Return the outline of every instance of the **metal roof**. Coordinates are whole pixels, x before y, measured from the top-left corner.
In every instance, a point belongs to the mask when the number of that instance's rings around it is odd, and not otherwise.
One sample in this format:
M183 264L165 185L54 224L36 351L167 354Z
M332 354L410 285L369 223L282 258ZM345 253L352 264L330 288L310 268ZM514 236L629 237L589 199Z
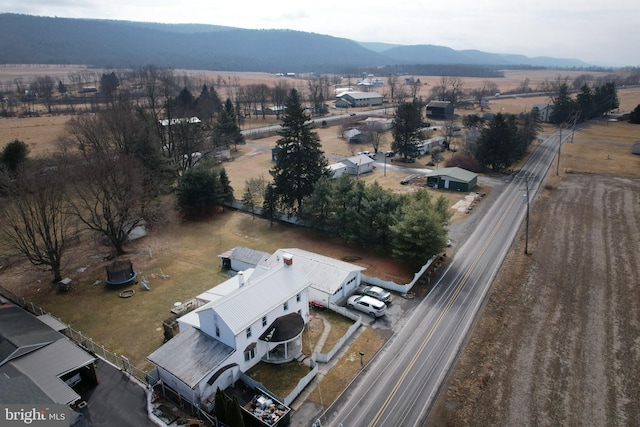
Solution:
M329 257L301 249L295 248L287 248L285 249L279 249L262 265L269 266L275 264L283 254L288 253L293 255L293 261L294 265L299 266L311 282L311 287L326 292L333 294L343 283L351 273L366 270L366 268ZM370 160L367 156L363 156Z
M444 168L432 171L426 175L429 176L447 176L456 180L464 182L470 182L477 178L478 175L476 173L457 167L451 167L449 168Z
M38 394L33 390L38 389L54 403L69 404L79 399L79 395L58 377L92 363L96 359L38 318L32 315L21 308L10 304L0 305L0 376L5 381L11 383L12 387L18 387L15 392L36 398Z
M374 163L374 160L372 159L368 156L364 154L360 154L360 155L353 156L346 159L342 160L342 162L348 162L354 166L359 165Z
M0 366L9 360L36 349L64 337L58 332L54 330L35 317L21 308L10 304L0 305Z
M253 265L258 265L261 260L268 258L269 254L265 252L241 246L236 246L238 247L233 248L228 258L239 261L247 263Z
M208 375L212 372L233 353L234 349L211 337L198 329L192 327L188 327L182 331L146 358L151 362L174 375L188 386L193 389Z
M233 292L209 303L202 307L197 311L214 310L231 331L236 335L273 310L304 290L310 285L310 281L296 264L294 259L294 265L288 267L280 260L280 264L267 270L256 269L251 277L245 280L245 284Z
M7 404L30 404L28 403L39 404L54 403L38 386L25 375L13 367L11 362L0 367L0 402Z
M36 317L41 321L44 323L52 329L56 330L56 331L60 332L68 328L68 326L49 314L44 314Z
M38 350L23 356L10 362L14 367L26 376L55 403L69 404L81 399L79 395L58 377L90 364L96 359L67 339L62 338Z
M384 97L380 94L376 92L364 92L353 91L349 92L346 92L339 95L336 97L339 98L349 97L352 99L357 100L378 98L382 98Z

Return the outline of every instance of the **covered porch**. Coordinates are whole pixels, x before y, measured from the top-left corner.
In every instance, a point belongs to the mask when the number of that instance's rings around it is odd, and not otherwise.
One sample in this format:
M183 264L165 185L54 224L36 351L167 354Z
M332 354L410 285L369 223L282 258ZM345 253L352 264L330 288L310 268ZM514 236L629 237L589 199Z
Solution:
M292 313L278 318L268 327L263 335L259 338L267 347L267 351L261 360L268 363L279 364L290 362L299 356L302 351L302 334L305 324L303 318L297 313Z

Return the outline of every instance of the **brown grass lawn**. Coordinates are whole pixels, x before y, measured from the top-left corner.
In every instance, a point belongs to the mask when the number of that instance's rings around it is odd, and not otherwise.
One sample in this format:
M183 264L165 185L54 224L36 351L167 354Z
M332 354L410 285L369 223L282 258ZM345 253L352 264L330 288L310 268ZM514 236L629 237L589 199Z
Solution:
M574 134L574 143L568 142L561 147L560 167L561 172L572 173L600 173L623 176L640 177L640 156L631 154L631 149L634 142L640 139L640 126L624 122L605 122L597 123Z
M344 355L325 376L321 379L319 384L309 395L308 400L317 403L321 404L327 407L335 401L362 369L359 352L365 353L364 362L365 366L382 346L386 339L377 331L371 328L365 327L346 351Z
M276 224L271 227L267 221L236 212L226 212L206 221L171 225L131 245L127 258L131 259L136 270L147 277L152 291L145 291L138 284L131 287L137 292L131 299L118 298L118 291L105 287L103 256L109 253L109 249L92 240L85 241L68 253L65 275L74 279L78 284L75 290L65 294L59 294L49 285L50 275L20 261L0 270L0 284L41 306L112 351L126 355L136 367L149 367L144 358L163 343L162 321L169 317L174 302L183 302L227 279L221 272L217 255L238 245L271 252L278 248L295 247L313 251L337 258L360 257L357 263L368 268L369 274L378 275L389 280L404 282L410 280L412 272L385 256L371 253L323 238L299 228ZM160 277L160 271L171 277L165 280Z

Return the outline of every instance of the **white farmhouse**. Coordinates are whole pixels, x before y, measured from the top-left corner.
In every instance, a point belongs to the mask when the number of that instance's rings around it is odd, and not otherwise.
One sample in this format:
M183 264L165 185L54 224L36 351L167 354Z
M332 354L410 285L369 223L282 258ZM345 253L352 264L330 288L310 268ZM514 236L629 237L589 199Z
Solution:
M224 389L236 382L241 374L260 361L271 363L286 363L300 356L302 347L301 335L309 318L309 298L308 289L311 283L291 254L282 253L275 262L247 270L197 297L204 305L178 319L181 332L147 357L157 368L150 374L176 394L196 406L212 410L216 388Z

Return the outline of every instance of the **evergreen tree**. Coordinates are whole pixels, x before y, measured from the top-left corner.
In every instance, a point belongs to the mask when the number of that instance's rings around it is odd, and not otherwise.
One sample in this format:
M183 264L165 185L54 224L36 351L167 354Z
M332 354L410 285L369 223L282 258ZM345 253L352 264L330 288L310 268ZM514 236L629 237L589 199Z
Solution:
M282 124L279 132L280 138L276 143L277 151L276 163L270 171L274 181L274 189L283 206L291 211L298 212L301 208L304 199L312 194L316 183L323 176L328 176L327 161L324 156L317 133L312 131L312 124L301 105L298 92L292 88L285 102L285 112L282 118Z
M558 89L558 94L555 101L554 106L549 118L550 122L556 124L566 123L577 108L576 103L570 98L569 87L566 83L562 83Z
M302 218L306 220L311 227L323 230L327 229L333 214L332 203L334 184L332 179L328 177L322 177L316 184L313 194L309 198L305 200L305 206Z
M364 199L362 200L360 213L358 218L359 228L358 244L365 247L373 247L377 246L386 250L391 241L391 228L396 222L397 211L399 207L399 202L400 198L395 196L390 190L385 189L376 181L371 185L367 186Z
M482 129L481 134L477 141L475 155L476 159L483 165L488 165L497 172L499 172L511 166L517 157L518 147L518 130L515 121L500 113L498 113L486 128Z
M594 95L590 87L585 83L581 88L576 98L577 104L580 110L580 116L579 114L580 121L588 120L592 118L597 114L596 109Z
M596 88L594 95L594 102L596 106L596 110L598 115L604 115L609 114L613 110L619 108L619 100L617 94L617 90L614 82L610 82Z
M213 415L216 417L217 421L224 423L226 423L226 408L228 399L222 390L218 387L215 394L214 411Z
M241 202L244 208L249 210L252 214L252 219L255 219L255 214L256 202L254 194L248 186L247 185L244 192L242 197Z
M332 202L334 215L330 218L329 225L330 229L343 239L348 233L348 225L351 220L349 207L351 204L351 199L354 189L356 180L347 175L343 175L335 181L335 188L333 192Z
M518 119L518 132L517 136L518 144L518 149L516 153L516 159L519 160L525 156L530 145L537 137L537 135L542 129L537 111L532 111L520 115Z
M236 396L233 396L230 402L227 404L225 418L226 416L226 424L231 427L244 427L244 420L242 414L241 408Z
M629 118L629 122L635 124L640 124L640 104L638 104L635 109L631 112Z
M223 110L223 104L218 95L217 92L213 86L209 87L206 84L202 86L201 92L196 101L196 106L195 111L197 116L209 127L213 122L213 119Z
M26 161L30 150L27 144L22 141L16 139L5 146L0 153L0 161L7 169L11 174L15 174L17 171L19 166Z
M233 203L234 199L233 189L230 183L230 180L224 168L221 168L219 174L219 180L221 192L221 200L225 203ZM224 208L224 203L223 206Z
M417 145L419 141L419 129L421 125L421 103L415 99L411 102L406 102L399 105L395 113L392 129L393 141L391 146L392 150L401 155L404 161L418 156L418 152Z
M226 147L234 146L237 152L237 144L244 144L245 140L238 123L235 110L233 104L228 97L214 127L214 134L216 145Z
M263 204L263 216L270 220L270 225L273 225L273 221L277 218L278 198L273 185L270 183L266 185L265 190Z
M222 206L223 200L219 174L216 170L211 170L204 168L193 168L188 170L180 177L176 191L178 204L188 215L197 215L210 213L215 206Z
M404 197L407 199L402 203L400 209L401 215L396 224L390 227L392 238L392 252L393 256L405 262L413 268L419 268L425 261L438 253L445 246L447 233L445 226L451 215L448 209L443 212L442 205L446 205L446 201L434 204L427 190L423 189Z
M67 88L62 81L63 80L59 80L57 89L60 94L62 95L66 93L67 93Z

